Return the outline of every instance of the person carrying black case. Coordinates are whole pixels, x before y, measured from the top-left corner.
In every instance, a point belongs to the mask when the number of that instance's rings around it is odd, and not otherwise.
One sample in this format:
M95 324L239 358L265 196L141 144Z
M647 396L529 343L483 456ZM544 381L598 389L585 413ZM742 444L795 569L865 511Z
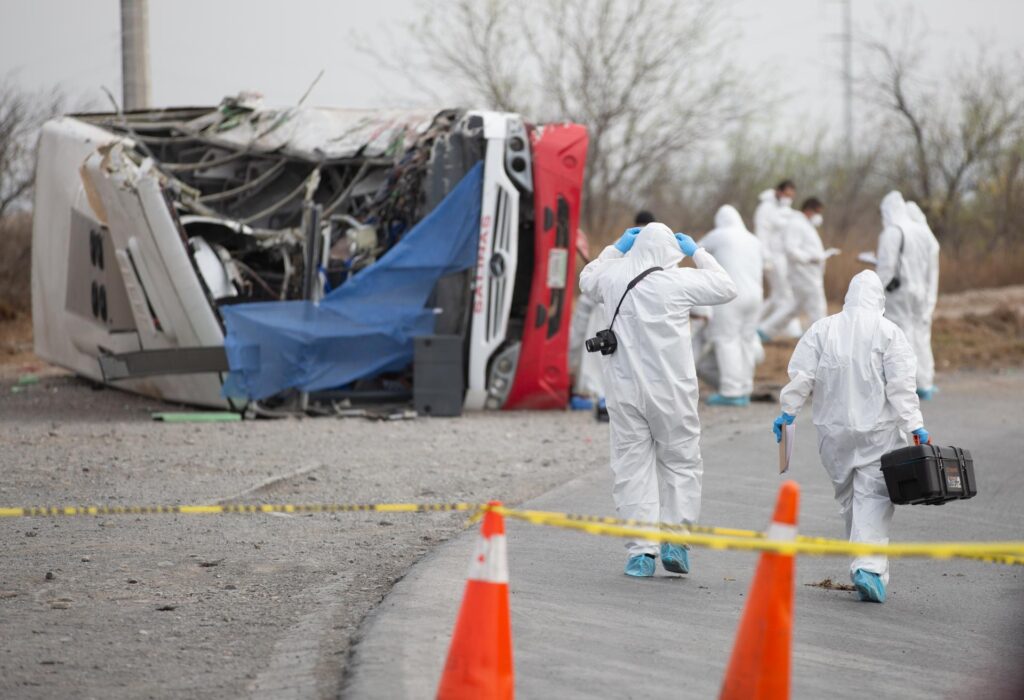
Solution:
M849 541L887 545L893 507L881 468L882 456L908 444L911 433L926 444L930 437L924 428L916 386L916 362L914 353L901 329L883 317L885 298L882 282L874 271L864 271L852 278L842 312L815 322L799 341L789 364L790 381L780 394L782 413L772 425L778 440L785 424L791 424L813 391L813 421L817 430L820 458L833 483ZM851 578L862 600L884 603L889 576L888 559L883 556L864 556L855 558L850 566Z

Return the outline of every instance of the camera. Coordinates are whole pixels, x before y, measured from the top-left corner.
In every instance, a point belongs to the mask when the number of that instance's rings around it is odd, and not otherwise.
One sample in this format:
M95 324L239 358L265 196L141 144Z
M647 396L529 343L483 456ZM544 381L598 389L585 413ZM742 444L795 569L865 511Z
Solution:
M586 340L585 345L588 352L599 352L603 355L609 355L615 352L617 348L617 339L613 331L609 328L597 332L595 337Z

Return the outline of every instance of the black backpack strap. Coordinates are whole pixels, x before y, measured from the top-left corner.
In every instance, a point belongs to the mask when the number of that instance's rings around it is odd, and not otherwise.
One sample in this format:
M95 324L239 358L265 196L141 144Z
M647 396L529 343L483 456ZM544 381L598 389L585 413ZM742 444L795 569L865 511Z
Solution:
M629 292L643 279L650 274L654 272L663 270L663 267L651 267L642 272L630 281L625 290L616 308L609 326L609 330L611 330L617 317L622 304Z

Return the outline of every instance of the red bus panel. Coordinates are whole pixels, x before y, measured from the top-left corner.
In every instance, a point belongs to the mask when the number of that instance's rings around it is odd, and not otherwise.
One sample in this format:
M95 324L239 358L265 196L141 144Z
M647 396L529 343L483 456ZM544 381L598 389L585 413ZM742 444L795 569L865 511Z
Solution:
M555 124L536 128L531 134L533 160L535 239L534 270L529 299L529 305L515 377L504 409L563 409L569 400L568 347L575 279L575 249L582 193L583 176L588 139L585 127L575 124Z

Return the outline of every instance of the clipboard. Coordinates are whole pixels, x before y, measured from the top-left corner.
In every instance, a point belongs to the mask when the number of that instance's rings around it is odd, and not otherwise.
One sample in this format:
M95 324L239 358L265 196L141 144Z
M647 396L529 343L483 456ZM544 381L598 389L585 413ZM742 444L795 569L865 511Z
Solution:
M782 439L779 444L779 473L783 474L787 472L789 468L793 449L795 433L795 424L782 424Z

